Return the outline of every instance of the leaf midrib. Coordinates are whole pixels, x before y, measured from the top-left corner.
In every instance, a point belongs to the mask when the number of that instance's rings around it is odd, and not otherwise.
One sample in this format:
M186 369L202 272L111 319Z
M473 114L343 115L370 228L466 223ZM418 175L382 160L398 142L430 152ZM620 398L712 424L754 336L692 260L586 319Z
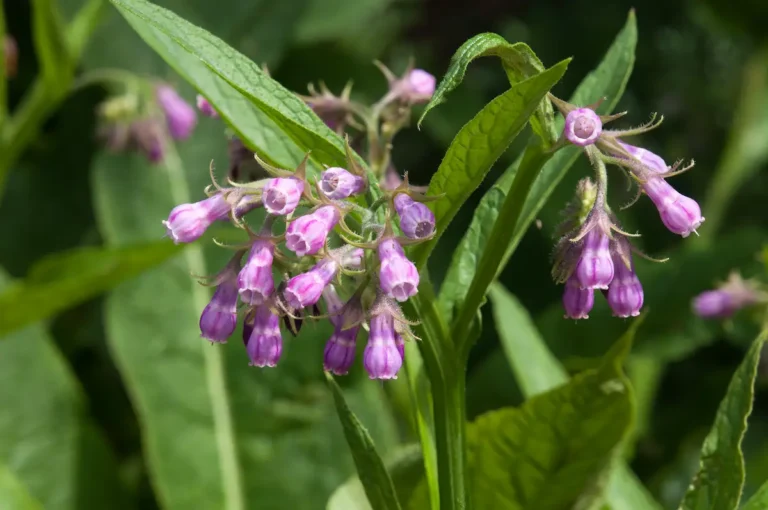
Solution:
M223 508L230 510L246 510L243 486L240 473L232 414L226 386L221 349L207 347L202 340L198 342L202 351L205 364L206 384L210 396L215 439L218 453L224 500ZM165 165L167 169L172 198L175 204L190 203L191 193L184 174L181 161L174 148L170 148L165 157ZM201 275L206 274L206 267L202 249L199 245L193 245L184 250L184 256L191 274ZM208 304L209 296L205 287L192 284L192 300L196 310L201 310Z

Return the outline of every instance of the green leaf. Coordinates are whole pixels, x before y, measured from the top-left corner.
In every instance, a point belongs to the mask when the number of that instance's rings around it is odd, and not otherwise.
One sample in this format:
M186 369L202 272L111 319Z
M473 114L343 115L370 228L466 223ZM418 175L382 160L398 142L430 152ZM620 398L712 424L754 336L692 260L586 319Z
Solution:
M552 354L522 304L498 282L490 287L489 296L493 304L494 317L504 352L524 396L528 398L549 390L568 381L568 374L557 359ZM612 510L659 510L660 506L647 491L629 467L623 462L617 462L610 472L605 496ZM629 335L634 336L640 322L633 320Z
M746 503L740 510L763 510L768 507L768 481L761 486L758 490Z
M33 266L27 279L10 286L0 294L0 307L4 312L0 317L0 336L31 323L47 318L116 286L120 283L156 266L179 252L179 247L165 241L115 248L85 247L51 255Z
M143 0L111 0L140 36L172 66L177 66L180 71L195 58L210 72L205 76L202 66L193 66L189 77L195 86L218 107L224 98L232 98L231 93L221 86L222 80L244 96L276 125L278 129L294 142L304 152L312 151L312 158L321 163L332 165L346 165L344 145L339 136L325 125L301 99L268 76L259 66L212 34L180 18L170 11ZM245 120L237 119L238 111L227 111L226 117L237 130L242 133Z
M429 506L429 499L426 486L422 483L424 478L424 465L421 448L417 443L399 448L392 457L385 460L386 468L391 474L398 500L402 502L404 508L416 510L426 510ZM335 490L328 502L326 510L372 510L361 481L358 477L353 475L345 483Z
M376 449L373 440L368 432L346 403L343 393L331 375L326 372L326 378L333 395L335 406L344 431L345 437L351 451L359 477L368 500L373 510L397 510L401 508L396 495L392 479Z
M43 328L37 324L8 335L0 345L0 462L24 488L30 497L39 502L41 507L60 510L73 510L126 507L126 500L118 485L116 467L112 455L88 416L86 403L76 377ZM0 287L4 287L4 275L0 273Z
M525 126L528 120L546 94L560 79L567 69L568 59L545 71L519 83L492 101L461 129L452 142L438 170L431 180L427 195L443 195L440 199L430 204L436 219L436 233L433 239L414 250L414 259L419 267L423 265L439 238L465 201L480 184L492 166Z
M418 121L419 126L431 109L446 101L445 97L461 83L470 63L477 58L488 56L498 56L512 86L526 79L544 71L545 67L527 44L519 42L512 44L508 42L502 37L493 33L484 33L473 37L464 43L456 52L452 58L449 68ZM553 114L552 105L547 101L541 103L539 110L531 121L534 130L541 138L550 142L556 140L557 136L553 126Z
M268 370L251 367L237 331L228 345L212 345L199 337L198 316L211 298L211 290L198 284L189 274L212 274L220 270L232 252L200 243L187 247L182 255L117 287L107 298L105 306L106 339L128 390L142 428L145 457L155 491L165 510L184 510L188 508L283 510L316 510L354 470L322 373L322 348L331 332L326 324L304 328L296 340L286 334L280 366ZM192 138L182 145L180 157L170 151L165 168L148 165L140 156L122 157L103 154L94 162L93 189L99 229L108 244L117 245L161 237L161 221L176 204L202 199L209 178L199 162L226 158L226 146L218 123L200 123ZM394 426L379 385L349 383L347 401L364 423L369 423L371 435L384 450L395 442ZM248 220L258 222L258 211Z
M449 321L453 315L455 308L462 305L469 287L479 268L479 264L501 207L511 189L518 170L519 161L510 167L484 196L477 208L469 228L454 254L451 266L441 287L439 297L440 306ZM637 32L634 14L630 12L626 25L618 35L599 66L582 81L571 98L571 103L586 104L604 96L609 97L598 110L602 113L608 113L614 108L621 96L634 64L634 51L637 39ZM501 266L497 268L487 268L488 271L501 271L524 234L556 186L581 152L573 148L567 148L559 151L541 168L525 200L520 219L514 227L514 233L509 241ZM560 118L557 126L563 126Z
M31 496L27 490L23 485L6 466L0 464L0 508L11 510L43 510L43 506Z
M726 394L719 407L712 427L703 444L699 469L680 506L680 510L735 510L739 505L745 477L743 454L741 450L741 443L746 432L748 416L751 414L754 395L754 385L759 360L765 338L762 334L752 345L740 366L734 374Z
M620 367L631 347L632 335L628 333L605 356L599 368L579 374L564 385L532 397L519 408L508 408L484 414L468 427L469 468L474 506L478 508L562 510L576 507L587 508L597 501L610 466L631 425L633 413L630 386Z

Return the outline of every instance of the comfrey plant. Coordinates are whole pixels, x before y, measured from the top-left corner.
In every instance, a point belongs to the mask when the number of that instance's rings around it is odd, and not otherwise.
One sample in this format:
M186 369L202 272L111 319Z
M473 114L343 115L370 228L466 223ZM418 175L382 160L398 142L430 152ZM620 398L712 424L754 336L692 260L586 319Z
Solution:
M594 290L601 290L606 297L615 317L638 316L644 301L643 288L634 270L633 253L638 253L629 240L637 235L625 232L607 202L608 179L606 165L610 164L621 168L637 186L638 190L634 203L641 194L647 195L658 209L662 222L671 232L686 237L697 230L704 220L697 202L677 192L666 180L693 167L693 162L680 169L680 161L670 166L659 156L646 149L628 144L622 138L644 133L659 126L662 120L653 118L647 124L628 130L604 130L604 124L622 117L627 112L602 117L595 112L595 106L578 107L556 98L550 94L550 98L565 117L564 131L554 150L569 144L581 147L595 170L595 182L586 178L579 183L574 201L565 211L566 218L560 229L561 237L555 248L553 276L558 283L564 283L563 305L568 319L586 319L594 304Z
M215 221L228 221L247 234L249 241L234 247L236 253L222 271L206 281L217 289L200 318L201 337L215 343L226 343L242 319L243 339L252 366L276 367L283 350L282 321L287 332L296 335L305 320L329 320L335 329L324 350L323 368L337 375L346 374L354 361L358 332L364 328L369 332L362 362L371 379L395 379L403 363L404 343L416 337L399 305L417 293L420 277L416 266L405 254L404 247L430 240L435 230L435 214L423 203L431 200L410 188L407 178L388 190L384 174L377 183L359 166L348 144L346 168L329 166L310 178L307 158L294 170L276 168L249 151L241 144L231 155L237 167L244 157L253 157L270 177L238 183L230 170L229 187L220 187L214 179L205 200L175 207L164 222L169 237L178 244L197 241ZM388 93L371 109L381 116L389 137L407 122L411 105L428 100L434 90L435 78L420 69L409 69L400 80L382 66L390 86ZM370 121L363 107L349 100L349 87L337 98L323 86L319 95L313 87L305 100L334 128ZM163 89L170 134L191 128L193 117L170 90ZM265 215L258 233L249 226L247 214L259 208ZM215 109L203 96L197 96L197 108L208 117L219 117ZM357 199L362 193L378 197L369 210L360 206ZM383 146L382 161L388 160L388 148Z

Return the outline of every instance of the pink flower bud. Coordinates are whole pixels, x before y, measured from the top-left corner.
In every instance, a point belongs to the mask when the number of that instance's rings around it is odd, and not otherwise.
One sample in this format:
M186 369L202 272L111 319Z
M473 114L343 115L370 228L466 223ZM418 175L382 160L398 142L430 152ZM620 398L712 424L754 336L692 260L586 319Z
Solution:
M589 108L578 108L568 113L565 120L564 133L565 138L572 143L579 146L586 146L594 144L599 137L602 131L602 122L598 114Z
M337 167L333 167L326 170L322 173L322 179L320 183L320 187L323 192L328 198L336 200L343 199L353 195L361 193L364 189L365 183L362 178L353 174L345 169Z
M646 168L656 173L662 174L668 171L668 167L663 159L654 153L644 148L638 147L619 141L618 143Z
M574 274L582 288L589 289L608 289L609 285L613 279L614 275L614 266L610 251L610 238L598 228L594 228L587 233L579 260Z
M705 219L701 215L701 208L696 201L679 193L661 177L650 177L643 185L643 189L656 206L660 214L663 223L670 231L685 237L696 231Z
M214 118L218 118L219 116L218 112L214 109L210 102L202 95L198 94L196 97L196 102L198 110L204 115L208 117Z
M314 212L296 219L290 223L286 231L286 239L285 244L287 248L295 253L299 256L312 255L316 253L324 246L327 236L337 223L340 217L338 210L333 206L322 206Z
M168 128L171 135L174 139L180 140L188 138L191 134L197 122L197 117L194 108L181 98L173 87L166 85L159 85L156 89L156 98L165 115Z
M216 194L209 198L196 203L184 204L175 207L171 212L167 220L162 222L166 227L168 236L177 244L193 242L202 236L208 227L215 221L226 217L232 209L222 194Z
M284 296L288 304L295 309L300 309L317 303L322 295L325 288L329 284L336 274L338 270L338 265L333 259L323 259L309 271L298 275L290 279L284 291Z
M236 272L228 270L226 275L218 286L211 300L202 312L199 323L202 337L214 342L225 343L235 330L237 321L237 297Z
M378 244L378 254L381 266L379 276L381 290L388 296L401 302L405 301L418 292L419 278L418 270L412 262L406 258L402 249L395 239L385 239Z
M639 279L633 269L628 268L621 257L614 256L613 261L614 262L615 274L614 278L610 284L607 295L607 299L615 317L620 317L624 318L638 316L643 305L644 297L643 289Z
M274 247L273 243L265 240L257 240L253 242L248 260L239 273L237 281L241 299L245 304L252 305L261 305L268 299L274 290L274 284L272 270Z
M364 366L371 379L394 379L402 365L403 359L399 352L395 337L394 319L391 314L385 312L371 316L369 339L364 352Z
M434 214L425 204L414 201L409 195L400 193L396 195L394 199L394 205L400 219L400 226L405 236L415 239L421 239L429 237L435 231L435 218Z
M264 206L268 213L275 215L286 215L292 213L298 205L304 190L304 181L289 176L288 178L275 178L270 180L264 185L263 192L263 200Z

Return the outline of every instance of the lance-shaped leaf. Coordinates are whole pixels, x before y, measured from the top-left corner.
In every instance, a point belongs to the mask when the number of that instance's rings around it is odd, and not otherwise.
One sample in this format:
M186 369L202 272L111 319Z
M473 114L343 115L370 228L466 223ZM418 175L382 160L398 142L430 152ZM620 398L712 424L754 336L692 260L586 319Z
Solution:
M748 416L751 414L754 395L754 384L761 352L767 331L753 343L743 361L734 374L727 390L726 396L721 402L712 427L703 444L699 469L680 506L680 510L734 510L738 508L744 483L745 473L743 454L741 450L741 443L746 432Z
M517 160L500 178L484 196L476 209L470 226L454 254L451 265L440 290L439 302L449 321L456 307L462 304L471 283L479 269L478 267L500 209L511 189L521 160ZM609 113L620 99L633 67L637 33L634 15L631 11L626 24L615 40L598 67L583 80L571 98L571 102L578 104L590 103L603 96L609 98L599 108L600 113ZM507 244L500 268L482 268L497 275L506 263L527 229L552 192L581 152L574 148L564 148L549 159L541 159L545 163L538 173L526 197L519 220L516 225L508 225L514 232ZM563 126L560 118L558 126Z
M436 233L434 238L414 249L414 258L418 266L423 265L437 241L464 202L480 184L492 166L521 131L545 94L560 80L570 60L566 60L543 72L516 84L511 89L494 99L460 130L452 142L438 170L431 180L427 195L443 195L440 199L430 203L436 219Z
M527 44L519 42L513 44L508 42L502 37L493 33L482 33L468 40L458 49L452 58L448 69L419 120L419 125L431 109L446 101L446 96L462 82L469 64L477 58L488 56L494 56L499 57L510 82L513 86L523 80L544 71L545 67ZM547 101L542 101L535 116L531 121L534 131L543 139L551 142L556 139L556 132L553 125L554 117L551 103Z
M383 461L376 450L374 443L370 435L363 425L347 404L341 389L330 374L326 373L326 378L332 393L337 412L361 482L368 500L373 510L400 510L400 506L392 479Z
M304 152L312 151L312 156L316 161L330 165L343 166L346 162L343 142L302 100L267 75L259 66L215 36L177 16L172 12L144 0L111 0L141 37L171 65L176 67L218 108L222 108L225 117L244 135L246 128L245 119L238 119L239 111L235 109L238 103L231 90L227 90L222 84L227 84L241 94L267 117ZM225 100L232 101L231 105L226 104ZM196 59L201 65L194 65Z
M632 334L627 334L606 354L598 368L578 375L565 384L530 398L519 408L508 408L484 414L468 427L469 472L474 506L480 508L555 510L570 508L589 508L599 497L608 471L631 424L633 415L630 386L621 369L632 342Z

